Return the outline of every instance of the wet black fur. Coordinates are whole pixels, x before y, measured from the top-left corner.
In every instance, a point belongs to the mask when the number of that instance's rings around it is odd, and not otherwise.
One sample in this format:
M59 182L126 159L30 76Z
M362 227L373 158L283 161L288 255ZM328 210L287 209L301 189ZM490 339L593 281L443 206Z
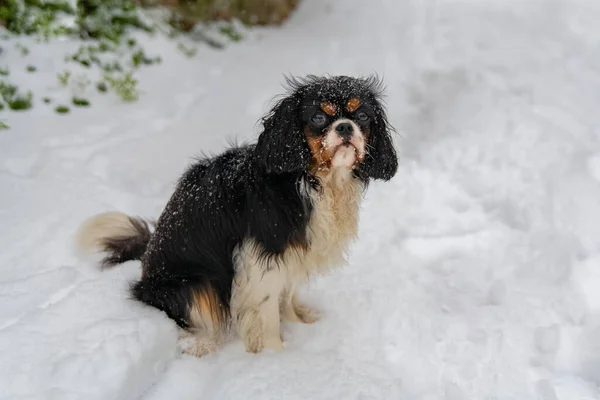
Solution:
M189 311L193 293L199 290L211 289L217 294L226 318L228 314L234 270L234 250L247 238L252 238L263 248L263 257L276 257L292 246L299 248L310 246L306 238L306 229L313 208L308 196L298 189L301 183L318 191L318 180L307 172L312 156L303 131L304 120L303 111L325 99L342 104L350 97L358 97L371 108L372 118L369 128L368 153L364 162L355 172L355 177L366 184L371 179L389 180L397 172L397 159L391 138L392 129L387 120L381 102L381 84L376 78L322 77L311 76L301 80L288 80L290 92L274 106L272 110L263 120L264 128L256 144L234 146L220 155L199 160L184 173L157 223L155 232L150 236L141 231L134 244L112 240L109 250L113 253L105 260L108 264L141 258L143 269L142 278L130 287L134 298L164 311L183 328L189 327ZM142 241L148 242L142 255Z

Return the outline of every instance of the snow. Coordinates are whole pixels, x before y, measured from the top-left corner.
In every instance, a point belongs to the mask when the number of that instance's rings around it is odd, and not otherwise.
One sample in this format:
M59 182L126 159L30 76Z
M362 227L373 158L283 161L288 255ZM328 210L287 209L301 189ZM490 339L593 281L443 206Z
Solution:
M46 95L71 97L52 79L66 68L61 56L78 44L58 41L46 46L20 39L31 51L23 58L10 40L3 44L0 64L10 66L11 76L33 91L38 102L31 112L0 114L11 129L0 132L0 244L0 398L5 399L337 399L513 399L576 400L600 398L600 208L600 74L599 4L592 0L462 1L350 0L305 0L285 27L257 30L223 51L202 48L190 59L162 36L141 38L149 56L161 55L164 63L140 70L141 97L137 103L123 104L113 95L88 94L93 106L60 116L40 101ZM231 140L254 140L259 119L280 92L284 74L368 74L375 71L385 79L389 120L399 131L400 170L392 182L372 184L361 210L360 238L353 246L348 266L310 284L302 296L323 314L314 325L285 325L286 349L280 353L246 354L240 341L230 343L219 353L200 359L178 355L175 325L161 313L128 299L127 283L140 273L136 261L109 271L99 271L92 260L80 260L72 249L73 233L84 217L112 209L146 217L158 216L181 172L197 154L222 152ZM37 73L23 72L29 63L39 68Z

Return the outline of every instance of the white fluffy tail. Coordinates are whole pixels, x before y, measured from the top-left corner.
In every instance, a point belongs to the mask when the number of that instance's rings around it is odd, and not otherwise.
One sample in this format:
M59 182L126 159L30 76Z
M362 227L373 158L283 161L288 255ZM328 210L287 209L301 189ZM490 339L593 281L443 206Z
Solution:
M139 218L135 218L121 212L106 212L91 217L84 221L81 225L76 235L76 245L79 252L84 253L91 253L106 252L108 253L102 261L102 267L108 267L131 260L139 260L145 251L147 245L151 235L150 229L147 222Z

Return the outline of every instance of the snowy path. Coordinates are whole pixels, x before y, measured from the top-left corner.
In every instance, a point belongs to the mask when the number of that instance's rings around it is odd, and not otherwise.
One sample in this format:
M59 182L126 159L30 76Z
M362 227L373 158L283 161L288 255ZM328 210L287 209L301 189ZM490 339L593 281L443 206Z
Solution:
M145 93L137 104L122 106L99 96L90 110L79 110L66 118L40 107L27 114L7 114L12 130L0 132L0 244L0 399L9 399L333 399L463 399L568 400L599 399L600 369L600 56L600 5L593 1L410 1L306 0L285 28L262 31L223 52L202 51L191 61L157 37L148 41L165 64L142 71L141 84ZM174 326L164 315L127 299L126 284L138 274L137 262L102 274L73 255L69 240L80 220L93 213L113 208L148 217L157 217L179 173L201 151L221 151L230 139L252 140L256 122L280 90L283 73L365 74L376 71L386 79L390 119L400 133L401 170L393 182L371 186L362 210L360 240L354 245L350 266L312 284L305 293L307 301L323 311L323 318L315 326L286 325L288 348L281 354L246 355L240 342L231 343L222 352L201 360L176 355ZM55 75L55 50L30 45L39 70ZM25 78L35 92L52 90L32 75ZM26 65L32 60L4 58L0 62Z

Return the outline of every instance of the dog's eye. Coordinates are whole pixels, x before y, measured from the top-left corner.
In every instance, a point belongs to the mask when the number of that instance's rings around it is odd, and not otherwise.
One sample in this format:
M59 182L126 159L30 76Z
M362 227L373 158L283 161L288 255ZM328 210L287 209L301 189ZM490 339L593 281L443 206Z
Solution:
M314 124L320 126L318 125L323 125L325 124L327 119L326 119L325 115L321 114L315 114L311 119Z
M363 121L363 122L368 120L369 118L369 116L364 112L359 112L357 115L358 120Z

